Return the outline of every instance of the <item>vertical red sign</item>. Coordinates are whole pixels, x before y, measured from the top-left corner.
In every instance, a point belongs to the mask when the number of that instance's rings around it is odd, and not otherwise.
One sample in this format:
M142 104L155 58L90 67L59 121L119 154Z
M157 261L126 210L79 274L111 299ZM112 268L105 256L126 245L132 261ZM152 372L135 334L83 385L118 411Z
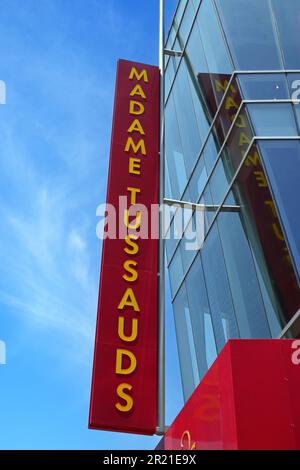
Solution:
M122 60L118 61L107 195L107 214L116 213L116 227L107 227L109 235L103 241L101 273L94 357L89 424L89 428L132 433L149 434L155 433L157 420L157 286L158 240L150 234L156 231L158 223L158 156L159 134L159 71L157 67ZM120 206L120 195L123 202ZM147 211L140 209L146 207Z

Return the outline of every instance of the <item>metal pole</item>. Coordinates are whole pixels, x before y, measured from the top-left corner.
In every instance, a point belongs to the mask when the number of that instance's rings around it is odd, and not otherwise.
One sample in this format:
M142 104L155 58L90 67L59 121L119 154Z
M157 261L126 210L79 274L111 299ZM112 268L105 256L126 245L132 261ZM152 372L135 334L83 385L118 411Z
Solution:
M158 406L157 429L157 434L162 435L165 431L165 258L164 225L164 213L163 209L165 180L164 167L164 68L165 64L164 51L164 0L159 0L160 4L159 21L159 56L160 78L160 156L159 169L160 173L159 178L159 203L161 209L159 215L159 251L158 282Z

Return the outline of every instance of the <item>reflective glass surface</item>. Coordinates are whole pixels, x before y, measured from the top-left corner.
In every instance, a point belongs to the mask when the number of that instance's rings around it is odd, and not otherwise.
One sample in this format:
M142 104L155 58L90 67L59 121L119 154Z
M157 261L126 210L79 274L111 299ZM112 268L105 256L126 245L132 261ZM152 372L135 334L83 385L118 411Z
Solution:
M271 2L267 0L216 0L221 19L235 66L236 70L276 70L284 68L282 62L278 45L278 40L272 18ZM285 6L287 2L283 2Z
M171 263L169 267L169 273L171 286L171 290L173 297L176 292L182 280L183 276L183 268L181 254L180 249L177 249L172 259Z
M262 278L275 311L282 325L286 324L294 314L300 304L300 291L295 272L290 259L287 241L281 226L277 206L277 201L273 194L273 189L269 184L268 178L264 168L264 158L260 147L254 144L236 178L232 191L241 206L242 223L248 230L247 236L250 241L253 254L256 261L256 267L260 270Z
M186 169L189 174L201 147L201 139L197 122L191 90L191 85L185 63L183 60L180 65L174 85L172 90L172 94L174 98L176 112L179 128L179 133L181 138L184 160ZM189 115L189 119L185 118Z
M272 4L274 9L277 25L279 32L281 47L283 51L285 66L286 69L299 69L300 61L300 45L299 41L300 21L300 5L299 0L290 0L286 1L278 0L272 0Z
M208 300L200 252L196 258L186 280L186 287L190 309L192 325L196 340L195 344L200 380L215 359L217 354L210 310Z
M285 74L239 74L238 79L244 99L251 100L263 100L270 99L274 100L281 99L287 99L290 97Z
M299 135L300 123L300 104L277 102L281 100L300 100L300 73L283 70L300 68L300 48L298 38L300 27L300 0L181 0L168 47L178 50L185 48L183 58L169 58L166 72L165 87L167 92L165 117L166 197L200 204L199 209L191 211L181 240L182 224L171 222L171 238L166 244L183 386L185 399L189 397L215 358L229 338L276 338L300 306L299 272L300 268L300 229L298 213L299 198L296 184L300 181L300 143L296 141L278 141L280 137L294 137ZM243 100L269 100L269 103L242 103ZM256 143L255 136L268 138L264 142Z
M211 0L203 0L197 16L197 21L207 63L209 73L216 73L231 74L232 66L222 33L220 23L219 23L215 9Z
M173 304L176 334L179 356L180 365L184 398L187 400L195 389L199 382L199 374L195 349L194 333L192 329L190 310L185 285L183 284Z
M201 252L202 256L203 269L205 277L208 298L209 302L218 353L222 349L229 337L232 338L239 338L238 326L236 320L234 308L229 284L223 255L218 232L216 224L211 230Z
M178 200L186 184L187 178L187 173L184 160L182 144L177 117L175 109L173 95L172 95L168 101L165 111L165 147L166 169L166 184L167 188L170 188L170 193L166 195Z
M299 208L300 198L298 188L300 180L300 141L274 141L270 142L260 142L259 144L272 188L284 228L286 232L298 272L299 279L300 277L300 227Z
M188 1L185 10L180 27L179 32L178 30L177 37L182 51L182 49L183 49L187 39L189 33L191 28L192 22L195 16L195 10L194 5L192 1Z
M269 104L263 104L248 104L247 107L254 129L255 135L260 136L297 136L298 132L292 105L288 104L277 104L273 103Z
M233 211L221 211L218 217L218 225L224 257L226 265L235 311L238 312L237 319L241 336L245 338L265 338L270 336L270 331L267 320L266 313L263 301L252 255L241 219L242 205L239 212ZM227 200L225 204L230 205L232 201Z

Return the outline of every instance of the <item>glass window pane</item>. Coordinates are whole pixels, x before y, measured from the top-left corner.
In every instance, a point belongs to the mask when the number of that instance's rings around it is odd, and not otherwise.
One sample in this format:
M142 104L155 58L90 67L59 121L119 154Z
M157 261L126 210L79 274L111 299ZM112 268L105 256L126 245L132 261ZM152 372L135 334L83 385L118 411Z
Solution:
M216 140L213 133L211 133L207 142L205 146L203 154L208 174L210 173L212 169L218 154L219 148L220 147L216 144Z
M180 247L184 273L186 273L192 262L199 247L197 241L196 218L194 214L190 219L190 220L186 227L183 237L180 243Z
M194 202L196 202L200 196L203 190L207 180L207 173L203 156L202 156L198 162L195 170L193 174L189 185L191 200Z
M179 0L179 1L175 17L175 19L174 24L175 22L177 29L182 17L182 16L188 0Z
M214 361L217 355L217 353L211 317L204 278L200 252L197 256L187 277L186 284L189 305L190 309L191 321L195 337L197 340L195 344L200 380Z
M179 30L177 34L177 38L179 42L181 50L183 50L185 44L189 33L191 28L192 23L195 15L195 9L192 1L188 1L187 4L181 24Z
M167 236L166 241L166 250L168 263L169 263L176 248L178 241L178 240L174 238L173 234L173 230L171 229L170 235Z
M277 70L283 68L280 55L279 48L277 44L277 37L272 22L272 15L269 0L216 0L227 39L235 65L236 70Z
M216 205L220 205L223 200L231 179L231 175L227 172L226 172L222 158L218 162L215 168L209 183L211 191L213 202Z
M224 259L216 224L214 224L201 251L202 256L203 268L207 290L208 297L218 352L222 349L226 342L227 338L239 338L239 333L227 276Z
M232 67L224 41L218 19L213 4L212 0L203 0L197 16L197 21L208 66L208 71L211 73L221 73L225 74L227 73L231 74Z
M173 68L171 61L169 61L168 65L165 72L164 78L165 82L164 81L165 87L165 99L167 99L169 91L170 91L171 84L174 77L174 73Z
M178 71L175 83L173 88L173 92L176 112L179 126L179 130L181 137L185 165L188 173L189 174L201 147L201 141L195 111L193 100L192 98L190 84L188 78L185 62L182 61Z
M298 272L299 279L300 277L300 229L299 206L300 199L298 189L300 178L300 142L287 141L283 142L277 141L275 142L260 142L260 147L278 208L288 239Z
M179 356L183 390L185 401L189 398L199 382L199 377L193 332L191 321L190 312L185 285L184 283L173 303L174 315L176 334Z
M202 42L197 22L195 22L193 26L191 34L188 41L186 49L187 53L187 57L189 61L195 77L201 72L208 72L207 64L203 49Z
M288 104L277 104L248 104L247 107L256 136L297 136L298 133L294 116L292 106Z
M286 79L286 75L276 74L269 74L265 75L261 74L240 74L238 77L244 99L256 100L275 99L289 99L289 93Z
M246 112L243 107L237 117L236 112L232 115L234 119L230 119L233 125L224 147L220 158L214 170L210 180L210 188L214 204L218 205L222 203L225 193L241 162L243 157L249 146L253 137L252 129Z
M267 316L272 338L277 338L282 330L284 323L280 314L280 309L279 304L274 291L274 287L269 276L266 275L266 271L264 270L262 261L262 257L256 258L255 255L255 250L254 251L251 245L251 252L252 252L257 275L266 311ZM252 243L251 237L249 240L250 244Z
M240 217L240 213L235 211L221 211L218 217L218 224L225 261L234 304L241 337L246 338L266 338L270 337L270 331L267 320L266 314L253 260L248 241L245 235L244 228ZM230 205L231 201L227 200L225 204Z
M208 232L208 230L214 217L216 212L216 208L213 204L213 202L211 194L210 186L208 185L205 190L198 203L207 206L209 206L206 211L204 211L203 217L204 229L204 233L203 231L204 237L205 237ZM199 237L200 239L201 234L200 232ZM201 214L199 214L199 217L201 217Z
M175 204L166 208L169 210L165 210L165 215L166 237L166 246L167 252L168 260L169 262L182 237L185 228L190 220L192 213L191 208L184 208L182 211L182 207L177 204Z
M286 1L278 0L273 0L273 6L279 31L281 47L283 51L286 69L299 69L300 57L300 44L299 40L300 22L300 5L299 0L290 0Z
M183 268L180 249L178 247L177 249L171 263L169 268L169 272L171 288L172 296L174 296L183 278Z
M179 199L186 184L187 178L187 174L184 161L182 145L180 136L178 123L174 105L173 96L171 95L166 106L165 115L165 145L166 167L166 187L171 189L171 193L165 195L175 199Z
M278 213L265 171L262 160L262 153L258 145L253 145L245 161L240 170L232 189L233 193L240 202L245 226L249 227L252 242L252 248L259 267L274 306L282 321L287 322L299 307L300 303L300 290L296 279L295 272L288 257L288 248L284 234L281 229ZM285 153L282 158L285 161Z

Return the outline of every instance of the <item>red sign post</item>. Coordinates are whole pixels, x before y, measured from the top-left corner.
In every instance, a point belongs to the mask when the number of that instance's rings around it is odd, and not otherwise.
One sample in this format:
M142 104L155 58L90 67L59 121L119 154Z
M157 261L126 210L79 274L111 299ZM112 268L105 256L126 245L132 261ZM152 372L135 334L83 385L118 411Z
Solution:
M101 273L96 334L89 423L90 428L131 433L154 434L156 430L157 418L157 288L158 242L150 233L157 232L158 212L151 213L151 207L158 204L158 156L159 134L159 69L152 66L121 60L118 62L107 196L107 208L115 207L116 217L115 238L113 229L103 243ZM147 211L139 210L143 204ZM120 206L120 195L123 201Z

